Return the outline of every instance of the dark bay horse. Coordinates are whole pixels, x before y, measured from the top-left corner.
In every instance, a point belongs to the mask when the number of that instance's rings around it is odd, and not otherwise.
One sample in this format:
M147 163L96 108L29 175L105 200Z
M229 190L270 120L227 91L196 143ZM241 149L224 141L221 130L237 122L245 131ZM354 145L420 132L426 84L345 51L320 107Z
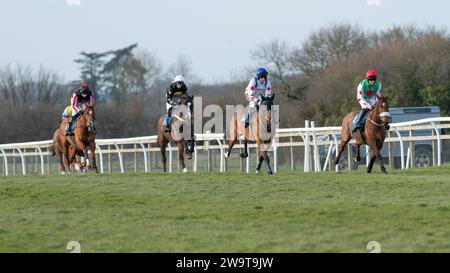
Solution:
M351 132L352 122L359 111L355 111L350 113L345 116L342 122L341 140L340 141L338 154L334 160L335 165L339 163L339 159L347 144L354 136L356 140L356 154L355 161L360 161L360 146L363 144L367 144L371 150L371 157L366 172L371 173L375 159L379 160L381 171L387 175L387 172L382 161L382 156L380 152L383 146L386 135L386 130L385 126L388 121L389 115L389 101L388 96L377 96L375 107L368 113L364 128L361 132L357 131L353 133Z
M248 150L247 143L250 141L256 141L259 153L259 158L256 173L259 173L263 161L265 160L266 162L268 174L274 174L270 165L270 160L267 153L271 145L275 133L275 129L272 128L272 107L274 98L274 94L272 97L268 97L260 96L261 104L258 110L250 117L249 126L246 130L244 125L241 121L246 112L241 109L234 112L230 121L229 144L229 149L225 156L227 160L230 156L231 151L237 140L238 136L243 135L244 137L244 152L240 154L241 159L248 157Z
M166 156L165 154L168 142L175 142L178 148L179 161L181 165L183 172L187 172L187 168L185 167L184 156L184 151L188 155L188 159L192 159L192 154L195 143L193 132L193 125L192 120L193 106L192 101L193 97L186 94L174 96L172 100L173 107L172 110L172 118L170 126L171 131L166 132L163 125L166 114L163 115L159 118L157 126L157 142L160 148L164 172L166 172Z
M95 117L94 109L89 106L84 109L80 111L80 115L74 124L74 135L65 136L65 127L68 122L67 120L63 120L59 128L59 137L65 140L64 146L64 154L69 157L68 162L69 166L75 162L77 153L81 153L85 160L86 159L88 158L88 154L87 147L89 147L89 163L91 168L93 172L98 173L98 170L96 165L95 152L96 145L95 144L95 137L94 124L93 124ZM84 160L82 158L82 164Z

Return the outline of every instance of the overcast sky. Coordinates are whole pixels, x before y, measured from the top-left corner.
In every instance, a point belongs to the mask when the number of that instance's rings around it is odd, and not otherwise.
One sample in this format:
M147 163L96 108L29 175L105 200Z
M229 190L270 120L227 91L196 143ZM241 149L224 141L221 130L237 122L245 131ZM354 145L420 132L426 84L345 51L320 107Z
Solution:
M59 72L68 80L76 79L79 75L78 66L73 61L81 51L98 52L121 48L137 42L139 46L153 52L162 60L166 67L175 61L178 55L188 55L192 63L194 73L205 82L216 82L230 79L232 74L241 72L244 67L252 66L249 52L257 45L275 38L287 41L290 46L299 45L311 32L331 23L357 23L366 30L381 30L397 25L415 23L420 27L430 25L441 27L448 27L450 23L450 0L429 0L425 1L407 0L266 0L78 0L0 0L0 67L16 62L36 68L41 65Z

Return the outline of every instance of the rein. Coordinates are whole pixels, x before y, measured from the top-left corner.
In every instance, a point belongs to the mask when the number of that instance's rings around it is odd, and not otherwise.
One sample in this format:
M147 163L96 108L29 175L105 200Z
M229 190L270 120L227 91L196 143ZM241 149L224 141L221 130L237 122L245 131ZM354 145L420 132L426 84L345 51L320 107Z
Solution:
M374 125L380 127L385 126L387 122L378 123L373 120L369 117L367 117L367 121L368 120ZM383 112L378 115L380 118L385 117L390 117L390 113L388 112Z

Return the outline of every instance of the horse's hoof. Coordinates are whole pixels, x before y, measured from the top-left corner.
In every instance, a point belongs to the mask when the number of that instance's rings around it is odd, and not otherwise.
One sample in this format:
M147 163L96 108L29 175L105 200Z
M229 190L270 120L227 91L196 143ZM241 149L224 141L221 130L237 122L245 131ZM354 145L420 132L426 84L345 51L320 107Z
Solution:
M273 172L272 171L268 171L269 176L270 175L273 175Z
M228 159L229 158L227 153L225 153L224 156L225 159Z
M65 175L66 174L65 171L61 171L60 173L61 175Z
M188 169L187 171L187 168L184 168L183 171L183 173L187 173Z
M259 170L257 170L256 169L255 174L259 174Z
M189 160L193 159L192 158L192 155L188 155L187 158Z
M387 169L381 169L381 170L383 174L387 174L389 173L385 170Z
M241 153L240 156L242 158L247 158L248 156L248 154L246 153Z

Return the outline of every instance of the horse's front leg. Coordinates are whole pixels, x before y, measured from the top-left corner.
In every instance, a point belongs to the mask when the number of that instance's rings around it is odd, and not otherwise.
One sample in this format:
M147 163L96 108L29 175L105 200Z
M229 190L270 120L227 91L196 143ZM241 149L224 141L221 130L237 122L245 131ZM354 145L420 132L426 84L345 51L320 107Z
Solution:
M164 143L160 144L160 146L161 158L163 166L163 171L166 172L166 155L165 153L166 149L166 145L167 144Z
M68 146L66 146L65 149L64 153L66 161L66 166L69 174L70 174L74 171L73 170L72 166L75 159L76 148L72 145Z
M79 164L84 164L86 162L86 158L88 158L87 148L81 141L77 141L77 143L78 149L82 151L83 155L83 156L80 160L81 163ZM81 173L81 168L80 171Z
M354 160L355 162L359 162L361 160L360 155L360 148L361 144L356 144L356 152Z
M179 159L179 161L182 167L183 172L186 173L187 171L186 166L185 168L184 157L184 146L182 142L183 141L181 141L177 143Z
M187 157L189 160L192 159L192 155L193 149L191 151L190 147L192 146L193 148L193 145L191 143L194 141L192 140L189 141L183 140L184 150L188 157Z
M379 155L379 150L377 146L373 144L368 144L371 150L372 155L371 156L367 169L367 173L371 173L373 166L374 163L376 159Z
M263 153L260 152L260 154L256 170L256 172L254 173L258 174L261 168L261 166L264 160L264 156Z
M387 172L383 162L381 153L379 153L378 156L379 163L381 171L384 174L388 174L388 172Z
M381 150L383 146L384 140L380 140L377 144L378 152L379 150L378 156L378 160L380 167L381 171L383 174L387 174L387 172L383 162L383 158L381 154Z
M89 144L90 155L89 159L90 163L90 165L94 173L98 173L98 169L96 164L95 149L96 145L95 142Z
M66 170L64 162L62 155L62 154L59 150L58 152L57 150L56 155L59 161L60 167L60 173L61 175L65 175L66 173L65 169Z
M346 146L351 139L351 137L347 138L349 139L341 139L339 144L338 153L334 160L333 161L334 165L340 164L339 163L339 162L341 155L343 152Z
M270 160L266 151L263 152L267 167L268 174L270 175L274 174L273 173L272 169L270 165Z

